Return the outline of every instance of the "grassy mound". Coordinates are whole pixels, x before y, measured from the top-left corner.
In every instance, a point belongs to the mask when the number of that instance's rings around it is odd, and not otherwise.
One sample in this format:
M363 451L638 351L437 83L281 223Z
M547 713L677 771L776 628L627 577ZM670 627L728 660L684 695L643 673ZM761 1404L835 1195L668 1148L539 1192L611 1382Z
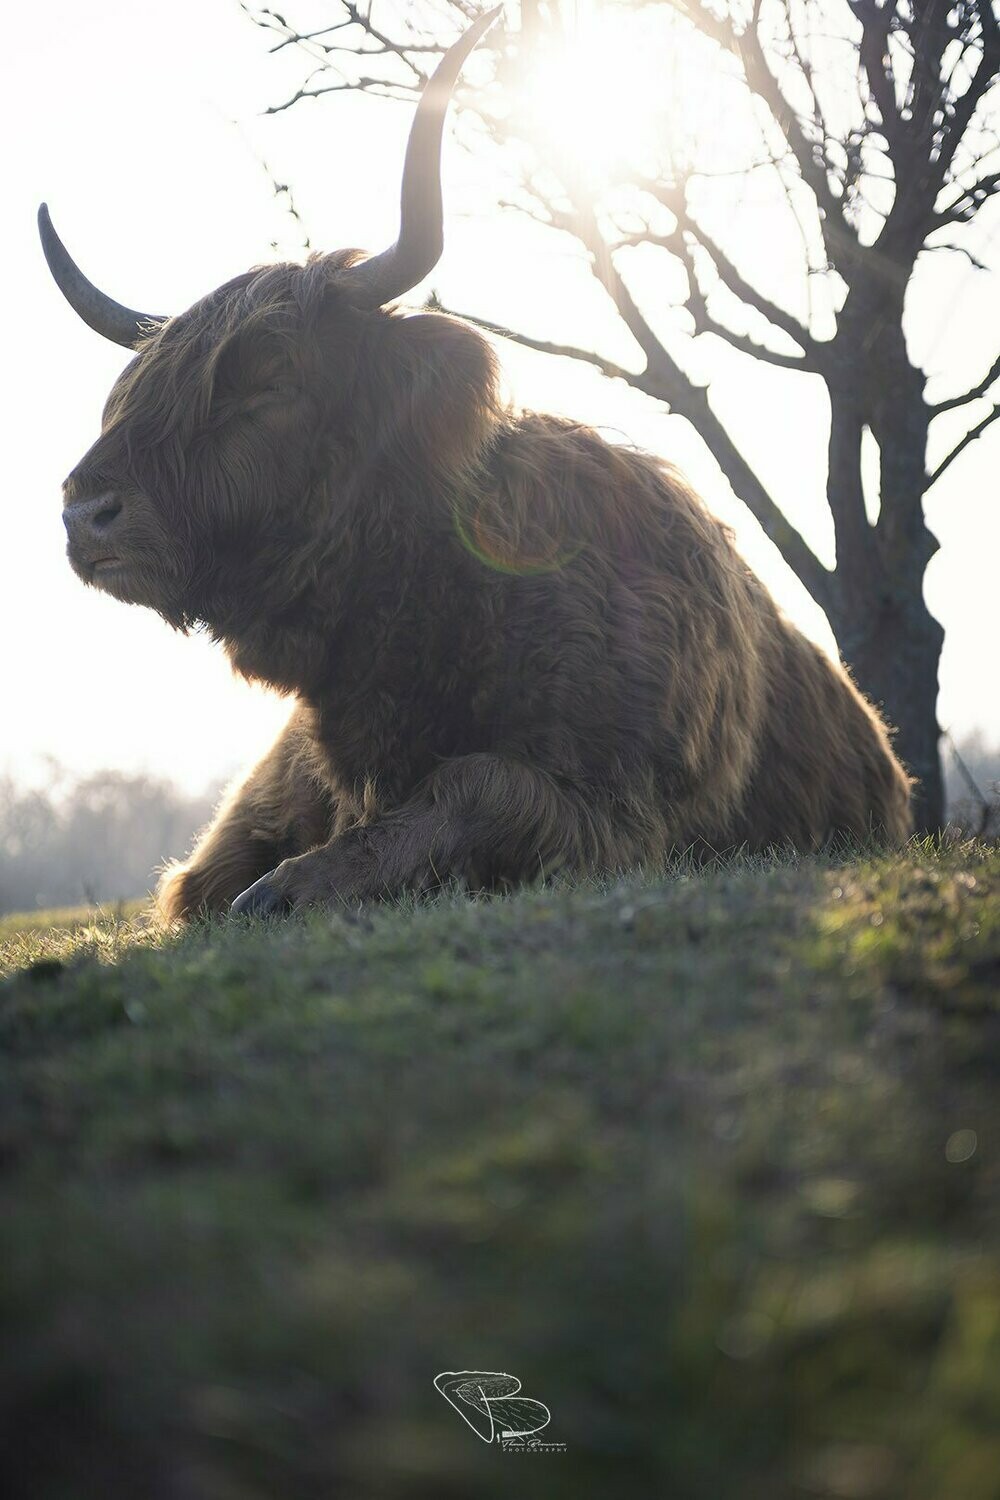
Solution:
M822 1496L835 1500L993 1500L1000 1460L1000 853L974 846L941 852L920 845L899 859L738 863L602 888L546 889L491 902L459 899L274 925L221 922L167 937L128 919L44 927L7 920L0 991L0 1276L4 1491L9 1497L201 1500L631 1496L699 1500ZM502 1450L481 1440L432 1386L444 1370L508 1371L552 1411L542 1436L566 1451Z

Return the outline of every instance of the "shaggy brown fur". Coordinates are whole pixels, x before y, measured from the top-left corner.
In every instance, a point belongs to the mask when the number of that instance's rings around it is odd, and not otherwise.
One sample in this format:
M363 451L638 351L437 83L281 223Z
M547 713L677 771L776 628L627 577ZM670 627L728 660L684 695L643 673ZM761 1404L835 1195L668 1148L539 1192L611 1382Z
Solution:
M82 577L183 627L201 621L223 642L237 670L295 696L293 716L273 749L226 802L188 861L165 875L159 898L168 918L224 909L256 881L240 910L265 911L426 887L452 875L485 887L560 870L604 871L659 861L672 850L783 844L811 850L833 835L907 837L909 786L878 717L843 672L788 623L734 549L731 538L671 468L552 416L511 414L498 403L493 353L477 331L445 316L359 311L337 287L351 253L247 273L151 334L110 395L101 436L67 482L67 504L110 494L118 507L97 541L71 539L70 556Z

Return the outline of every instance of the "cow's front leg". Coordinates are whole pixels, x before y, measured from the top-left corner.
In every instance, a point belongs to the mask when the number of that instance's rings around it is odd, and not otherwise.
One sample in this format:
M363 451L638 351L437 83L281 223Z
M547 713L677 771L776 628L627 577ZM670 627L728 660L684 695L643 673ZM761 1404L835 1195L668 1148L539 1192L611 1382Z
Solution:
M524 881L568 867L577 870L624 867L651 853L641 830L568 781L502 756L478 754L443 763L411 801L366 825L351 829L309 853L283 862L236 898L232 913L265 916L313 906L349 904L411 890L427 890L449 878L460 878L477 888Z
M309 712L297 708L272 748L239 787L231 791L186 862L171 866L162 877L156 899L161 915L168 921L187 920L195 916L224 912L248 883L272 868L281 856L322 844L328 838L336 816L335 795L323 786L317 772Z

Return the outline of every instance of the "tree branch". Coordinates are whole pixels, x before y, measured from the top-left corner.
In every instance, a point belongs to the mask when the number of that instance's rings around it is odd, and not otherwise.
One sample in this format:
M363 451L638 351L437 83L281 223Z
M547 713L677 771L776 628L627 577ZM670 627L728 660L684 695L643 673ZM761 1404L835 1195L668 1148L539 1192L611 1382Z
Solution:
M889 32L898 7L898 0L879 6L872 0L851 0L851 7L861 22L862 30L859 57L863 71L883 125L890 154L902 126L900 114L896 98L894 81L890 71L888 44Z
M810 367L802 356L780 353L744 334L737 333L705 312L695 318L696 333L711 334L721 339L735 350L780 368L798 371L808 371Z
M743 31L737 31L732 16L719 17L701 0L675 0L675 7L703 34L714 40L738 62L751 89L765 104L788 145L803 180L816 198L828 254L834 263L842 265L844 248L852 250L858 243L853 229L844 217L841 204L831 189L821 147L809 139L801 120L789 104L769 66L755 25L759 6Z
M334 92L366 92L375 96L397 100L408 97L408 94L395 91L395 86L381 79L363 77L353 82L343 81L313 89L303 87L288 99L280 104L269 106L262 112L266 115L274 115L290 108L303 99L321 97Z
M591 364L607 377L621 379L631 383L642 378L593 351L577 346L538 339L524 333L465 311L453 308L442 303L433 293L428 299L426 305L429 310L440 312L458 318L495 336L504 338L519 345L541 353L558 357L564 357Z
M1000 71L1000 28L991 0L980 0L978 10L982 31L982 56L965 92L954 101L950 122L934 167L933 179L939 191L945 185L954 157L979 104Z
M691 214L683 191L643 178L636 183L674 216L680 229L688 231L712 259L720 279L735 296L752 308L799 346L806 358L815 360L817 368L819 364L818 348L805 327L798 319L768 298L747 280L715 240Z
M1000 172L994 172L983 177L961 192L953 202L942 210L933 214L926 232L927 235L942 227L949 225L970 223L985 203L1000 191Z
M613 251L647 245L666 250L681 261L687 274L689 289L685 305L694 322L694 337L704 333L712 334L727 342L732 348L782 368L801 371L813 369L802 353L782 353L721 322L708 310L708 295L703 291L691 249L678 229L671 235L658 235L649 231L624 235L608 247ZM724 284L720 276L718 284Z
M937 467L929 477L925 489L925 493L932 488L964 450L973 442L982 436L987 429L1000 415L1000 404L998 404L977 424L972 428L952 451Z
M970 403L984 396L989 387L1000 377L1000 355L982 381L975 387L963 394L945 400L930 407L932 417Z
M666 402L672 411L688 420L708 447L739 500L745 505L784 560L822 610L829 613L831 608L833 574L826 568L779 508L711 408L706 390L693 385L674 364L668 377L661 376L659 391L642 387ZM674 373L677 379L677 385L669 389Z

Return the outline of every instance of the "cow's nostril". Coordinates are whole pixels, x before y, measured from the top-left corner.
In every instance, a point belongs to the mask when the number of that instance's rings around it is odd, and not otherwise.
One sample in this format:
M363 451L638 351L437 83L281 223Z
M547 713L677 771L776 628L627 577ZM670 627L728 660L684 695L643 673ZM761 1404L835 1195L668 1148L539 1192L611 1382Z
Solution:
M70 536L82 541L86 537L107 533L124 510L123 501L111 490L88 498L73 500L64 506L63 516L66 529Z
M122 505L119 500L110 498L103 506L94 513L91 519L93 527L98 530L106 530L121 513Z

